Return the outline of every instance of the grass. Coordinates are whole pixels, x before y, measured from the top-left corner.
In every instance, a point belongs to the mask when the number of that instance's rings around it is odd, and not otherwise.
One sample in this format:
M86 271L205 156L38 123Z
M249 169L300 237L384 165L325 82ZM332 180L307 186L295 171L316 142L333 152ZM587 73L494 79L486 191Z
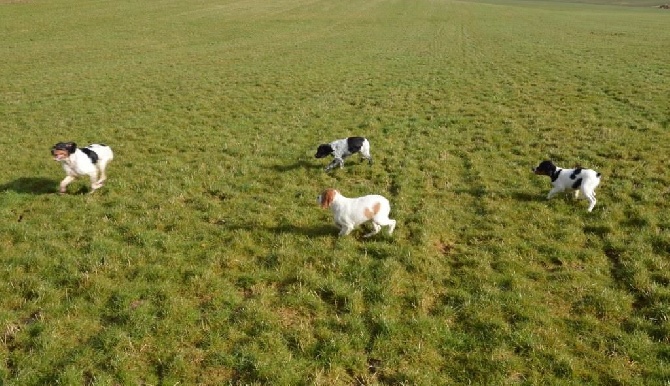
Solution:
M668 214L670 129L667 12L654 8L525 1L488 2L344 0L88 2L54 1L0 2L0 128L8 166L0 170L0 244L3 266L0 279L0 375L6 384L566 384L662 385L669 382L670 218ZM398 227L393 236L337 238L330 214L317 208L316 195L329 186L350 197L377 192L389 197ZM90 196L84 180L71 185L69 196L55 194L63 172L47 153L52 144L64 140L107 143L116 151L106 187ZM578 163L604 173L593 214L566 196L545 201L549 183L529 170L546 157L567 168ZM365 135L371 140L375 165L348 161L345 169L324 174L325 161L312 158L317 144L348 135Z

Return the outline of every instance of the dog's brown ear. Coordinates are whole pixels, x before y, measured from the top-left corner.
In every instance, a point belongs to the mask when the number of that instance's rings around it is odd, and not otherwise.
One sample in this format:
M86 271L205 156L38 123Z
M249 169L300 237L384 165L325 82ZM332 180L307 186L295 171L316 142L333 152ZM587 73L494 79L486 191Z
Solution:
M336 194L336 190L332 189L327 189L322 193L321 198L321 206L324 210L325 209L329 208L332 203L334 199Z

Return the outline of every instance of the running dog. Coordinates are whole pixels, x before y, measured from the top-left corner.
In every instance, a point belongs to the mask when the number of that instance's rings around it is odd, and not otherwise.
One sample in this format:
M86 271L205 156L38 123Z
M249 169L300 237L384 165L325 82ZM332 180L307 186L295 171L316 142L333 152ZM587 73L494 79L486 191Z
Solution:
M357 226L370 221L373 227L373 231L364 235L364 237L369 237L375 235L380 231L382 226L389 226L389 236L393 233L396 225L396 221L389 218L389 214L391 209L389 201L384 197L380 195L371 195L355 198L347 198L340 194L340 192L334 189L326 189L318 198L318 202L323 209L330 208L334 216L335 223L340 230L339 236L346 236Z
M574 190L575 198L578 198L580 192L589 202L588 212L591 212L596 204L595 189L599 185L601 178L601 174L591 169L576 168L574 169L565 169L558 167L548 160L544 160L532 171L537 175L545 175L551 178L552 187L546 199L550 199L556 194L568 190Z
M91 183L91 193L103 186L106 179L106 169L107 165L113 158L113 152L109 146L102 144L92 144L83 148L78 148L75 142L60 142L52 147L51 153L55 161L60 162L67 176L60 183L59 192L62 194L66 193L67 186L78 177L83 176L89 176Z

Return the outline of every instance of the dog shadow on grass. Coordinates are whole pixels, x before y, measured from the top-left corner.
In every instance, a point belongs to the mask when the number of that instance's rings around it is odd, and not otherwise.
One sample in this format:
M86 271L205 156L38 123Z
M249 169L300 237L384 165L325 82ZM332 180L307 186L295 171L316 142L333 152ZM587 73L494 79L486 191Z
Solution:
M324 166L302 159L301 159L291 164L281 164L271 165L267 167L278 172L287 172L292 171L296 169L316 169L323 168Z
M22 177L13 181L0 185L0 192L8 191L12 191L17 193L41 195L42 194L50 194L58 192L59 181L48 178L40 177Z
M325 224L321 225L308 227L302 227L291 225L283 225L266 228L278 234L288 233L305 236L312 238L328 238L332 239L336 242L339 240L343 240L348 238L355 239L361 242L373 242L383 240L389 236L384 229L372 237L365 237L363 236L372 230L372 229L365 226L360 227L356 229L350 234L346 236L339 236L339 230L335 225L329 224Z
M573 193L568 192L564 192L551 199L552 200L547 199L546 192L538 193L530 193L521 191L519 192L515 192L510 195L511 197L520 202L543 202L547 203L553 201L559 201L561 200L567 203L573 203L582 199L583 199L583 195L578 198L575 198Z
M337 236L338 229L332 225L305 226L305 227L298 226L285 224L274 227L269 227L269 231L270 230L276 233L288 233L310 237L322 237Z
M526 202L530 202L546 200L546 195L539 195L536 193L531 193L524 191L518 191L511 193L511 197L518 201Z
M243 225L226 225L226 228L233 230L240 230L252 232L256 231L260 228L275 234L287 233L311 237L320 237L337 236L338 229L332 225L327 225L327 224L315 226L299 226L288 224L282 224L275 226L265 226Z

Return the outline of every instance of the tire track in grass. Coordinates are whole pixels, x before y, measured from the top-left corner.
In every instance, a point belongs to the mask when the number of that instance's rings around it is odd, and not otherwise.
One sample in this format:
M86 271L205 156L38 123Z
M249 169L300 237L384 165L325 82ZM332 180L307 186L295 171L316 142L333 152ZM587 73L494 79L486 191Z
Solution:
M489 192L486 186L483 182L483 178L473 155L467 147L462 147L451 153L461 161L460 181L454 183L461 188L455 189L459 221L457 222L458 227L453 230L456 245L461 245L460 249L466 253L457 253L450 256L448 263L452 272L458 273L458 275L472 275L474 270L480 271L484 269L486 260L485 253L488 245L498 239L487 218L491 211L484 199ZM445 249L448 253L451 248Z
M644 321L639 327L654 339L667 342L668 338L664 324L667 319L667 307L664 301L667 296L665 295L670 279L665 270L667 256L670 252L670 244L664 239L651 241L652 247L650 253L646 256L640 256L640 252L633 246L640 242L635 240L617 241L614 229L607 225L586 225L583 230L585 234L595 236L602 244L602 252L608 260L611 279L617 287L627 292L633 298L631 306L633 311L626 323L632 326ZM622 227L631 226L623 222ZM634 224L632 228L637 228Z
M427 217L427 211L426 202L421 195L414 194L414 189L423 185L422 174L414 171L421 168L413 155L417 150L415 144L422 140L414 133L409 132L405 135L406 139L401 141L401 148L395 150L397 154L408 155L396 160L382 159L384 173L388 176L387 187L392 205L392 217L398 222L396 229L400 230L399 234L403 234L414 245L419 245L424 242Z
M462 177L466 187L463 192L471 196L472 200L471 206L474 210L474 214L479 221L487 212L486 206L483 203L482 199L486 193L486 188L482 182L481 176L473 162L472 156L465 151L459 150L454 153L461 159L463 172Z

